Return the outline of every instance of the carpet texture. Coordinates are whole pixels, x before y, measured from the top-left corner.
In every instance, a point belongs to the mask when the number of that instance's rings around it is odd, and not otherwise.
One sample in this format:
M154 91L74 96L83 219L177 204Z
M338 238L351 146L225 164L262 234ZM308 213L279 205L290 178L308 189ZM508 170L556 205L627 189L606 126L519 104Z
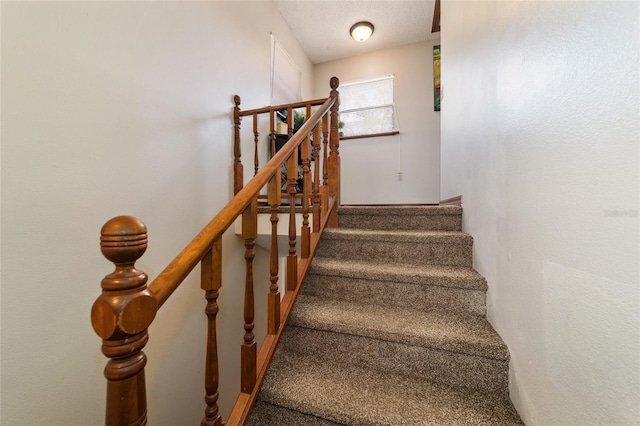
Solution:
M486 319L486 280L472 268L472 237L461 232L462 209L458 207L340 207L339 212L340 228L325 230L316 255L249 420L248 425L518 425L522 424L508 397L508 349Z

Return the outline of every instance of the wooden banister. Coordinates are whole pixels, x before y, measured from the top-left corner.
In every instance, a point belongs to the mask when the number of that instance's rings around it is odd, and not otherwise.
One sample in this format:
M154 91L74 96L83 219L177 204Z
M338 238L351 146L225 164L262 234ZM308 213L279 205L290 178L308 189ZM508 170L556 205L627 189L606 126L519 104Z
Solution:
M219 290L222 285L222 241L219 237L214 243L212 247L205 255L201 262L201 287L205 292L205 296L207 303L205 310L208 325L207 330L207 346L205 366L205 402L207 406L205 409L205 415L200 426L221 426L222 422L217 403L219 395L218 389L219 379L219 373L217 343L217 334L216 319L219 308L217 302L219 295Z
M284 295L281 304L281 325L277 332L276 336L267 335L258 353L258 373L256 385L251 394L240 393L226 424L228 426L244 425L248 418L251 408L257 397L269 366L274 355L277 344L283 332L295 302L301 290L299 286L296 290L288 292ZM309 270L313 256L317 248L320 239L321 233L314 233L311 237L311 257L306 259L301 259L298 270L298 281L303 282ZM336 210L338 206L335 202L335 198L330 198L328 201L327 211L331 211ZM320 229L324 229L327 225L328 215L323 215Z
M240 127L241 123L240 108L241 99L237 94L234 97L234 142L235 140L234 149L234 194L237 194L243 186L243 166L241 160Z
M144 368L148 359L142 350L148 341L147 329L155 317L158 307L155 297L147 288L147 275L135 268L135 263L147 249L147 228L140 220L129 216L119 216L108 221L101 230L101 251L106 258L115 264L115 271L102 280L102 294L94 303L91 313L92 324L95 331L103 340L102 351L109 359L104 372L107 382L107 407L105 424L109 426L130 425L145 425L147 417Z
M297 265L296 232L296 215L295 198L297 178L298 175L297 170L297 150L295 150L288 160L287 167L288 192L290 196L289 201L289 225L288 229L289 247L286 266L287 266L286 277L286 287L287 291L295 290L297 282Z
M270 180L268 186L268 199L271 214L270 221L272 225L271 232L270 263L270 285L268 299L268 335L275 335L280 327L280 296L278 284L278 274L279 270L278 263L278 243L277 226L279 221L279 217L278 213L281 200L281 174L276 174Z
M244 310L244 328L245 330L244 341L241 348L241 392L249 392L253 389L256 379L256 359L257 351L254 332L255 322L254 278L253 265L255 254L254 248L257 235L257 198L254 197L242 214L242 237L245 242L245 252L244 256L246 263Z
M328 203L327 204L328 196L327 192L328 184L328 145L329 141L328 134L329 126L328 115L324 115L322 121L323 142L323 146L322 153L323 151L322 173L323 177L322 178L321 201L322 201L322 212L326 214Z
M340 172L339 141L339 116L338 114L340 102L339 95L337 89L339 85L339 81L337 77L331 77L330 84L332 90L330 97L333 101L331 108L330 121L330 152L328 162L328 187L329 195L335 198L338 205L340 204ZM330 214L328 224L329 227L338 227L337 209Z
M303 187L302 210L303 220L301 232L301 257L305 258L309 257L310 241L309 212L309 208L310 186L311 182L310 173L311 168L310 151L310 142L309 135L307 134L301 146L302 165L303 169ZM309 106L307 110L311 110Z
M197 265L201 263L201 286L205 293L207 325L207 346L205 372L205 411L201 425L222 426L222 420L218 408L219 376L216 319L219 311L218 300L222 283L222 235L242 214L242 236L245 247L246 270L244 288L244 337L241 349L241 392L226 424L230 426L245 423L308 269L325 225L337 226L337 210L340 194L340 165L337 134L339 95L337 91L339 81L334 76L331 80L332 95L328 98L244 111L240 111L240 96L234 96L234 197L193 239L148 286L147 275L135 268L135 263L147 249L147 228L141 221L129 216L119 216L108 221L101 230L101 249L104 256L115 264L115 271L102 279L102 293L93 306L91 314L93 328L103 340L102 351L109 359L105 371L107 382L106 425L145 425L147 421L144 369L146 357L142 351L148 340L148 330L157 312ZM253 329L255 325L254 275L253 265L257 232L257 208L260 191L267 185L267 195L271 216L271 245L270 254L267 335L258 353ZM277 231L279 208L283 195L281 191L281 167L286 161L288 165L289 213L289 253L285 275L287 291L282 299L278 289L278 254ZM275 112L282 109L288 110L289 140L262 168L258 169L258 114L270 114L270 145L275 149ZM241 117L250 115L253 119L255 176L244 186L240 144ZM303 186L302 203L303 217L300 260L296 248L295 205L300 196L296 192L299 148L303 171ZM305 107L308 118L297 133L293 134L293 108ZM313 230L309 227L310 197L313 210ZM320 166L321 134L324 138L324 155ZM311 140L313 144L314 170L311 174ZM330 125L330 152L327 156L327 134ZM320 169L324 180L320 185Z
M258 173L259 167L259 143L258 120L258 114L254 112L253 117L253 122L254 144L254 175Z
M199 262L214 241L223 234L276 172L280 173L281 166L287 158L291 156L303 140L305 132L311 131L314 123L318 121L333 105L333 99L329 98L310 118L289 141L236 195L203 229L159 275L150 285L151 290L155 294L158 301L158 306L161 307L180 284Z
M303 101L294 103L272 106L249 110L245 110L240 112L239 116L250 116L248 115L267 113L273 111L277 111L286 110L290 108L295 109L305 107L308 105L313 106L317 106L322 105L330 98L321 98L317 99L308 101Z
M320 150L320 139L321 125L319 126L315 126L313 132L313 159L314 163L312 192L313 232L317 233L320 229L320 158L319 154Z

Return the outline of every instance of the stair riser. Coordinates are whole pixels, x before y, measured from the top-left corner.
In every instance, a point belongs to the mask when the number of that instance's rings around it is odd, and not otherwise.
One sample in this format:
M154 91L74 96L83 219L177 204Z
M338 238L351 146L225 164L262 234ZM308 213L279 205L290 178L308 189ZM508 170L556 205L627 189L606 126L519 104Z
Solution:
M397 242L366 240L326 239L322 238L319 245L317 256L341 259L394 262L406 264L427 265L461 266L472 267L472 246L467 244L451 244L416 242Z
M344 214L339 216L339 226L343 228L385 230L413 230L436 231L461 231L461 215L444 215L422 216L375 215L360 215Z
M370 368L383 372L416 377L458 388L470 389L476 391L487 392L508 397L508 362L446 351L401 344L358 336L292 326L290 325L284 333L281 343L282 350L320 357L330 361L344 363L365 368Z
M313 416L279 406L271 404L258 400L255 404L247 423L247 426L289 425L292 426L298 425L311 426L335 426L339 424Z
M345 301L356 302L378 305L395 306L399 308L428 310L433 309L446 311L467 312L482 316L486 315L486 292L481 290L461 289L431 285L361 279L346 277L309 274L306 279L302 290L304 294L340 299Z

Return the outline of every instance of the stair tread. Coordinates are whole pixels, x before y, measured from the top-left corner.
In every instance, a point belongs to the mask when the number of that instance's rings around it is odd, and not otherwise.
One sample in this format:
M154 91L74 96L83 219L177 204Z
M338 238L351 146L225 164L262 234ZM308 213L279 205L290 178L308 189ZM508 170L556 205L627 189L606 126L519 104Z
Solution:
M457 244L472 245L473 241L472 236L461 231L444 231L422 230L379 230L348 228L326 228L323 233L323 239L328 240L350 240L354 239L366 241L383 241L390 242L411 243L418 242L422 243Z
M508 360L498 360L441 350L393 342L361 336L294 326L290 324L284 332L279 347L291 352L312 356L328 360L408 377L417 377L421 379L445 384L452 387L472 389L477 391L508 394Z
M415 206L399 205L397 206L340 206L338 210L338 215L381 215L404 216L416 216L457 215L462 216L462 208L457 206Z
M292 325L347 334L359 335L371 338L450 351L500 360L507 360L509 356L508 350L499 336L484 317L470 314L464 314L442 311L423 311L376 305L369 305L300 294L290 319Z
M409 378L350 365L331 362L311 356L295 354L280 350L263 385L259 399L269 403L345 425L505 425L521 424L511 405L503 396L453 388L443 385L413 378Z
M361 279L387 281L441 286L486 291L487 287L486 279L472 268L456 266L424 265L373 262L360 260L353 260L319 257L315 257L312 264L310 273L316 275L337 276Z

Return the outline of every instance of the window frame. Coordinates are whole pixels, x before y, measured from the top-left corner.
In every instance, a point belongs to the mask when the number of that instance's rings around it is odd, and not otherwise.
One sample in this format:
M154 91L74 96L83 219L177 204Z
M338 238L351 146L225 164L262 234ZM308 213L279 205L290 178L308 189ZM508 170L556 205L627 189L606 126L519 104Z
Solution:
M395 74L388 74L383 76L367 79L349 81L342 84L341 88L358 85L362 85L383 80L391 80L391 103L379 104L373 106L369 106L347 109L340 109L341 118L343 113L359 112L360 111L385 109L390 108L392 112L391 124L392 130L387 132L367 133L358 134L343 136L339 138L343 140L364 138L384 136L395 135L400 133L398 126L394 99L395 97Z

